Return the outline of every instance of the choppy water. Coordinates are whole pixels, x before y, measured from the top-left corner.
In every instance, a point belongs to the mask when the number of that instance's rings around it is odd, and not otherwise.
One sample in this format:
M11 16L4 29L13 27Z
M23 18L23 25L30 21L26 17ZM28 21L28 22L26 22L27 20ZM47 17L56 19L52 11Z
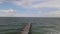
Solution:
M33 23L32 26L32 34L60 34L60 18L41 18L37 17L39 18L26 17L0 17L0 34L14 34L12 33L10 32L15 32L13 33L15 34L20 31L21 31L21 30L24 26L25 24L30 22Z

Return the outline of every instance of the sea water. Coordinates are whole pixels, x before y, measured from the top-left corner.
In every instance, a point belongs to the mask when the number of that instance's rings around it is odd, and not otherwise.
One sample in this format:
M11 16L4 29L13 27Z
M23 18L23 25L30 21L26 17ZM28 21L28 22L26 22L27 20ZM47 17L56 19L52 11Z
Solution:
M24 26L28 23L32 23L32 29L31 33L34 34L60 34L60 18L48 18L36 17L0 17L0 34L15 34L19 33Z

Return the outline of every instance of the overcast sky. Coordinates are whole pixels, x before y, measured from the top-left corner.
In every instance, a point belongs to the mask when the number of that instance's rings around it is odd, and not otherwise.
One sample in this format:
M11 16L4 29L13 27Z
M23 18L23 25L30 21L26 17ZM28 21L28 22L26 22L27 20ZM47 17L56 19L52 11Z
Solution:
M9 17L7 16L12 17L12 16L19 17L60 17L60 0L0 0L0 17Z

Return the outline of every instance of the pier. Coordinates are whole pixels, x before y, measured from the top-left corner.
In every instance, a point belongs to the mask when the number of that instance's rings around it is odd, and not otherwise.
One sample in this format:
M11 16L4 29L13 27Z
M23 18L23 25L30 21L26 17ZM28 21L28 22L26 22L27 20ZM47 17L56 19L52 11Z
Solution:
M22 29L21 34L31 34L31 31L32 25L33 24L29 23Z

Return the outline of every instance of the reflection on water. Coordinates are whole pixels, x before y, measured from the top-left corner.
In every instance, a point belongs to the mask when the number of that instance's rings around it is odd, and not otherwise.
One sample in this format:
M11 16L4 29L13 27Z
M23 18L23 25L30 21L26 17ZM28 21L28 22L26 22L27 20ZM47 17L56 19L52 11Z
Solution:
M30 17L32 18L28 17L7 17L3 18L5 17L0 17L0 34L6 34L4 33L9 34L15 34L19 32L20 30L21 32L21 30L26 24L27 23L31 22L32 24L32 34L60 34L60 18L38 18L40 17L36 18L34 18Z

